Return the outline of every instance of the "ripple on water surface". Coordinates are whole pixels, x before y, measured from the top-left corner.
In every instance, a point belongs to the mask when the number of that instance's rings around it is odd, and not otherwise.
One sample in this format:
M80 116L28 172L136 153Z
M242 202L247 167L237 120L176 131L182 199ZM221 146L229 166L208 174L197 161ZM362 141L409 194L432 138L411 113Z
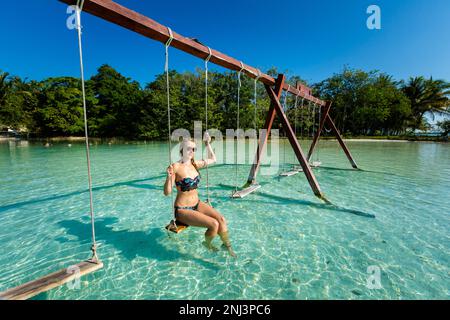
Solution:
M134 145L92 145L92 169L97 235L100 256L105 265L104 269L84 277L78 290L69 290L65 285L41 295L37 299L366 299L447 299L450 287L449 230L450 147L446 144L386 142L348 142L349 147L362 171L352 170L336 142L320 142L319 156L323 166L314 171L322 189L334 205L327 205L313 196L303 174L279 179L277 175L260 177L261 190L241 200L229 199L235 184L235 166L219 165L210 168L211 191L214 205L227 219L232 240L238 259L233 259L224 252L210 253L201 245L202 229L191 228L178 235L168 235L163 228L170 218L170 197L161 196L168 146L160 142ZM0 145L0 176L2 183L0 198L0 290L12 287L89 257L90 242L89 197L86 186L85 158L83 144L75 144L70 148L62 144L47 148L33 144L23 145L11 143ZM370 265L380 269L381 289L371 289L367 287ZM250 166L241 164L238 168L238 177L243 184ZM287 149L285 160L292 161L294 155ZM199 193L205 195L204 178Z

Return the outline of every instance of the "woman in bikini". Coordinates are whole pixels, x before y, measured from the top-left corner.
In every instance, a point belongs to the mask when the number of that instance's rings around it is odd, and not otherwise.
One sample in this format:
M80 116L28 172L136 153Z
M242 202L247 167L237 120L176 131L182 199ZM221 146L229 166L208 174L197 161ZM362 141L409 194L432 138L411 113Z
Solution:
M217 248L212 245L212 241L216 235L219 235L224 246L232 256L235 256L229 239L227 225L225 218L216 210L206 203L199 200L197 188L200 180L199 168L200 169L213 164L216 162L216 157L210 145L211 139L206 133L205 142L208 156L206 160L194 161L194 155L197 149L194 139L184 140L180 145L180 161L172 164L167 168L167 176L164 187L164 195L170 195L174 184L178 191L174 206L175 212L176 222L189 226L202 227L206 228L204 245L210 250L217 251Z

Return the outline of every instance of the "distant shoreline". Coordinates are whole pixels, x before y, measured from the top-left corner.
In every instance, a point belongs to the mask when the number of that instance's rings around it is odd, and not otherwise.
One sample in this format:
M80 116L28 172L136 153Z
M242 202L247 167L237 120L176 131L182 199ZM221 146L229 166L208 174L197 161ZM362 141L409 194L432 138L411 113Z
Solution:
M346 142L420 142L449 142L443 138L445 137L415 137L383 136L363 136L359 137L354 137L342 138ZM64 142L84 142L85 137L69 136L61 136L57 137L22 138L18 137L0 137L0 142L5 141L15 141L20 140L34 142L50 143L53 142L57 143ZM118 137L110 138L89 137L89 142L114 144L127 143L136 143L159 142L163 142L167 140L132 140ZM321 140L338 140L334 137L321 137ZM288 139L284 137L279 137L279 139ZM312 140L311 139L300 139L303 140Z

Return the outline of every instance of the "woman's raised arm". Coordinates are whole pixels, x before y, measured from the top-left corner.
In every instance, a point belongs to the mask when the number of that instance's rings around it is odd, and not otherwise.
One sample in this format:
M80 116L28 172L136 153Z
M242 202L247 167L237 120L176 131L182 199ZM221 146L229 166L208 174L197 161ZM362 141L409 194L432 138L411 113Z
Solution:
M208 133L205 133L205 140L204 138L206 148L207 150L207 159L203 159L202 161L197 161L196 163L199 168L200 168L214 164L217 161L216 156L211 146L211 138Z

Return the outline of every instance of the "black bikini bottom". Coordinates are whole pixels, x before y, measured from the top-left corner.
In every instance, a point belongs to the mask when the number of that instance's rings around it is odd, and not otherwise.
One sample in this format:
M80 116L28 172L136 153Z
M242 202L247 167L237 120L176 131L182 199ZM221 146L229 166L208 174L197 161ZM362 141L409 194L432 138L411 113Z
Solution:
M196 211L198 208L200 201L200 199L197 204L194 206L174 206L175 210L175 215L177 218L178 211L179 209L192 210ZM177 220L177 222L176 220L177 225L183 225L187 226L187 225Z

